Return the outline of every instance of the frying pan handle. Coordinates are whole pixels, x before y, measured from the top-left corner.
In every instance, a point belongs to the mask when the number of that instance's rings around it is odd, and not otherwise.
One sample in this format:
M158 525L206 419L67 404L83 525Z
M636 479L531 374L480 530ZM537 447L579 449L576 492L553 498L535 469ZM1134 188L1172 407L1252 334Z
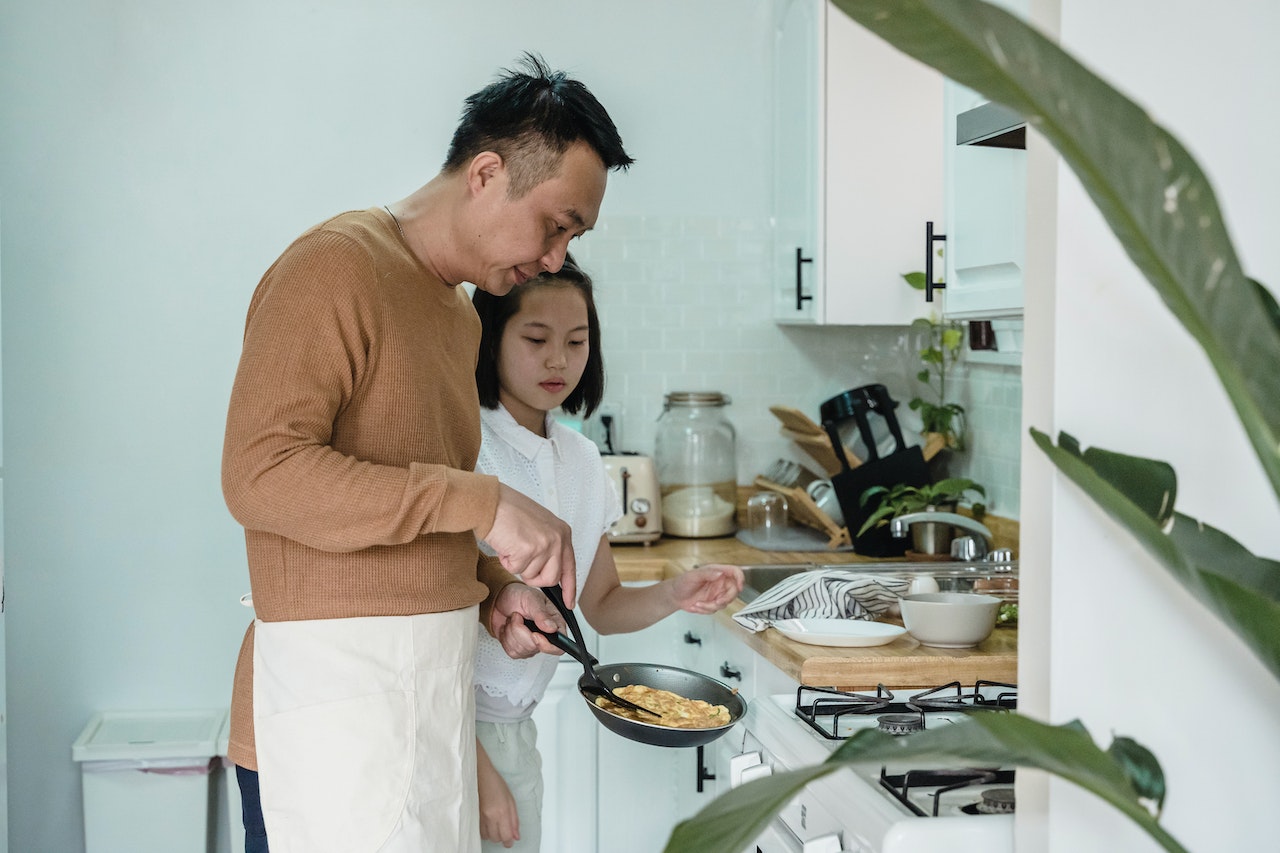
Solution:
M585 648L580 647L577 643L562 633L545 631L538 626L533 620L525 619L525 625L532 631L543 635L555 646L568 654L581 663L589 663L592 667L599 663L598 659L588 653Z
M566 606L562 588L558 583L542 588L543 592L564 619L572 634L573 643L579 651L577 653L572 649L557 643L555 638L548 635L552 642L570 654L581 663L588 672L597 661L586 650L586 644L574 612ZM535 626L530 626L534 630L545 633Z

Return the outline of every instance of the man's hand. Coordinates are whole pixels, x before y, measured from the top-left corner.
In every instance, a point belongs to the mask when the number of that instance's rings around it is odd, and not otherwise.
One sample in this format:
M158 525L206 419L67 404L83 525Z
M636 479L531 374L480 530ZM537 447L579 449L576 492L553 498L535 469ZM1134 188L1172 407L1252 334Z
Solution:
M519 583L513 583L506 586L500 591L492 609L490 631L499 641L508 655L515 659L527 658L539 653L559 655L563 653L542 634L531 630L525 624L524 619L531 619L542 629L548 632L566 632L567 627L563 619L547 597L538 589Z
M564 592L565 604L573 608L576 600L576 575L571 533L568 525L533 500L504 484L500 484L500 498L492 529L482 537L495 552L504 568L518 576L531 586L544 587L559 583Z

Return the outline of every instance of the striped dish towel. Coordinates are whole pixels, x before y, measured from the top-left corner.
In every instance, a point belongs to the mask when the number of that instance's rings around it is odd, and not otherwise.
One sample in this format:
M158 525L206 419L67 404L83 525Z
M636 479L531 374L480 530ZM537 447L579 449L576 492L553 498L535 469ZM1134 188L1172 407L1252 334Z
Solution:
M735 614L733 619L752 632L759 632L775 621L794 618L833 618L872 619L884 612L909 590L910 580L901 578L879 577L852 571L824 571L801 572L785 579Z

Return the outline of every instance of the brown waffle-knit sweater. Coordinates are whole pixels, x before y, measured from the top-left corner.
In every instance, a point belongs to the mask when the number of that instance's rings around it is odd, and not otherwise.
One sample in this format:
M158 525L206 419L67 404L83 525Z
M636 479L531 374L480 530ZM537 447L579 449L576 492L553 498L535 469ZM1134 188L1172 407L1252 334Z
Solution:
M498 589L514 580L494 559L480 556L475 534L488 532L497 511L498 479L472 472L480 444L479 407L473 378L481 326L466 294L429 273L406 246L385 210L344 213L305 232L263 276L249 307L242 355L231 395L223 455L223 491L231 514L244 526L255 615L265 621L418 614L449 611L482 602L483 619ZM253 624L249 624L237 663L231 713L230 759L256 770L252 713Z

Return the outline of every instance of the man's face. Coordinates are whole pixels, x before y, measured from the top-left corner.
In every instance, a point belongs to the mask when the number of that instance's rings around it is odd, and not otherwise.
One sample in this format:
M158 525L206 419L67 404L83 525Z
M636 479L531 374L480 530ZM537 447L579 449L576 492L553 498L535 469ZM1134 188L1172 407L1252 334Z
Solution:
M607 170L598 155L584 142L569 148L563 156L557 174L537 185L519 199L508 198L509 176L503 167L478 193L479 212L471 243L476 263L476 272L471 280L479 288L498 296L505 295L514 287L545 271L558 271L563 263L570 241L594 227L607 183Z

